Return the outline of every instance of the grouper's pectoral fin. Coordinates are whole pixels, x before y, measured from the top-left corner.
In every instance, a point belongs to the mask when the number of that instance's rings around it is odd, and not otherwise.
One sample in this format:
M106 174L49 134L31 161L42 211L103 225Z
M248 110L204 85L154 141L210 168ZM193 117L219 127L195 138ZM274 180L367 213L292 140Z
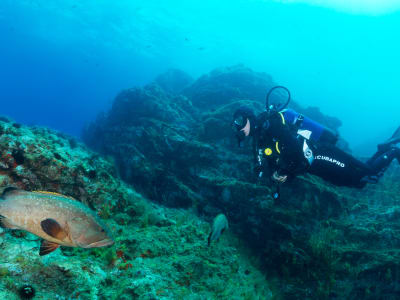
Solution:
M57 239L59 240L63 240L67 235L67 233L56 220L48 218L42 221L41 222L41 227L45 233L52 237Z
M59 244L47 241L48 240L42 240L40 248L39 255L42 256L46 255L52 252L58 248L59 246Z
M12 222L7 218L1 215L0 216L0 227L11 229L18 229L18 227L16 225L12 224Z

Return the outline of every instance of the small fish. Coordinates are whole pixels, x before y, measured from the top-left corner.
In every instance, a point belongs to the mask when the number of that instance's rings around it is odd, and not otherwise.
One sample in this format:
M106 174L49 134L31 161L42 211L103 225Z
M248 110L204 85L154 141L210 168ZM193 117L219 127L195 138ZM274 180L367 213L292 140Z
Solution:
M208 246L210 246L210 243L213 241L217 241L225 230L229 228L228 223L228 221L225 215L224 214L220 214L216 216L213 222L212 229L208 237Z
M5 189L0 199L0 224L5 228L25 230L33 234L43 238L40 248L39 254L42 256L48 254L57 249L60 245L72 247L90 248L107 246L112 245L114 241L109 231L105 225L94 212L75 199L60 194L47 192L30 192L11 187Z

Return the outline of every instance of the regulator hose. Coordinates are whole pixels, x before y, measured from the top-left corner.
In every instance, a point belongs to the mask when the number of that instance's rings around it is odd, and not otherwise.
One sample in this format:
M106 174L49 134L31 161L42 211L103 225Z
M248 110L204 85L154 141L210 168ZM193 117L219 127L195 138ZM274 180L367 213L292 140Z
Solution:
M287 107L291 99L291 95L289 89L283 86L274 86L276 87L272 87L267 94L266 99L266 110L268 111L272 109L279 111ZM282 106L278 108L272 107L269 104L269 100L270 96L275 89L284 89L288 94L288 98L285 104Z

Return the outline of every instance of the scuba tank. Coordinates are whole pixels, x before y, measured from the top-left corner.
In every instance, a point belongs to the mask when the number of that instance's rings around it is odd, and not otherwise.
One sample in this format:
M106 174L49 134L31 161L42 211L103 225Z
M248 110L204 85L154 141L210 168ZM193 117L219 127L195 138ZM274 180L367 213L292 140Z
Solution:
M329 129L317 122L291 109L286 109L281 112L284 117L286 123L291 125L296 131L297 129L297 134L315 143L322 143L326 144L335 145L338 140L338 135L333 130Z

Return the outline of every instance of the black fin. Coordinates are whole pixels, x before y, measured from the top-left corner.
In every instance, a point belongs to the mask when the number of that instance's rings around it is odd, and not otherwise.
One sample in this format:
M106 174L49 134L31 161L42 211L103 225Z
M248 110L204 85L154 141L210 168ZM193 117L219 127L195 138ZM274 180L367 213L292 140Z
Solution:
M210 246L212 233L211 231L208 237L208 246Z
M400 138L400 126L399 126L394 133L391 138L392 139L396 139Z
M400 143L400 127L398 127L393 134L392 137L383 143L378 145L378 151L382 152L390 150L390 148L394 145L398 143Z
M45 233L54 238L61 240L67 235L61 226L56 220L52 219L49 218L42 221L41 222L41 227Z
M3 228L7 228L3 222L4 222L5 217L1 215L0 216L0 227Z
M15 192L18 191L20 191L20 189L15 187L8 187L4 189L2 194L1 197L1 198L5 199L8 195L10 195Z
M39 255L42 256L46 255L52 252L58 248L59 246L60 245L46 240L42 240L39 252Z
M390 139L385 142L384 144L389 144L391 145L396 144L400 142L400 127L398 127L393 134Z

